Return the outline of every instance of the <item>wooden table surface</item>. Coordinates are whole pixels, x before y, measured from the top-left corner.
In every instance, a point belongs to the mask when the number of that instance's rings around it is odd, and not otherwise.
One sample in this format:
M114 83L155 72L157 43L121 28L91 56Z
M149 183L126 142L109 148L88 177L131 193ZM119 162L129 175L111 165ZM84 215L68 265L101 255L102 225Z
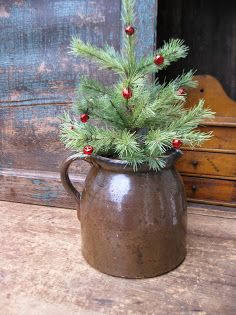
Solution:
M86 314L122 314L191 315L216 314L223 315L236 315L236 213L194 208L189 208L188 253L186 260L178 269L160 277L143 280L130 280L116 278L102 274L88 266L81 255L80 246L80 226L73 210L53 208L4 202L0 202L0 245L0 315L63 315Z

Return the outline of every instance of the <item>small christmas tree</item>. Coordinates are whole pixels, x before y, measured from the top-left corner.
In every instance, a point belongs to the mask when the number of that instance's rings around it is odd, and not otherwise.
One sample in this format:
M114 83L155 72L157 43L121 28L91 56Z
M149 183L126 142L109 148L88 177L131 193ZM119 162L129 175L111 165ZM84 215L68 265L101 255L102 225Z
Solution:
M116 159L125 160L137 170L138 164L147 163L151 169L158 170L164 167L164 161L162 157L172 150L180 148L182 144L193 146L199 145L211 137L211 133L206 133L195 130L204 119L213 118L213 113L209 110L204 108L204 101L200 100L196 106L188 110L184 109L187 93L185 88L194 88L197 84L193 79L193 71L184 73L169 83L160 84L157 78L152 84L149 75L156 73L181 58L185 58L189 50L184 44L182 40L172 39L156 52L151 52L149 56L138 59L135 52L135 38L138 32L135 28L135 15L134 10L135 0L123 0L124 45L121 53L115 51L113 47L107 46L102 50L77 38L72 38L71 50L74 55L85 57L98 63L102 68L112 70L119 76L118 82L112 86L104 86L101 82L85 77L81 79L77 99L74 105L75 113L80 115L80 121L66 113L61 128L61 139L67 147L75 151L83 152L81 156L94 154ZM103 124L96 124L98 119Z

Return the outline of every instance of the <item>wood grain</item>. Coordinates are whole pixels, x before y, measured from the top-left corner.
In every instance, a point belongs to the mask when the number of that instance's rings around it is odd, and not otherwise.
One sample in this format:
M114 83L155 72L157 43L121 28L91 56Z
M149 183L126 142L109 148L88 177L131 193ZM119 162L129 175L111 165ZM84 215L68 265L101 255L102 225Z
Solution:
M14 201L16 200L19 202L32 204L47 205L58 207L63 207L75 209L76 207L76 203L73 197L68 194L63 187L58 172L43 172L31 170L13 169L5 169L0 172L0 176L2 200ZM85 178L85 175L72 175L71 178L76 188L80 191L82 191ZM77 170L73 170L73 174L80 174L79 169Z
M176 165L179 171L183 174L189 174L187 173L195 174L198 176L203 176L203 175L219 177L220 178L231 178L236 180L236 154L229 154L208 152L193 150L195 151L185 151L182 157L178 161Z
M188 94L187 102L186 107L189 108L198 102L200 98L204 98L205 102L205 106L212 109L216 114L216 120L211 121L214 126L215 121L218 123L221 121L227 124L228 122L232 124L232 127L236 125L236 102L227 95L222 85L217 79L212 76L208 75L199 75L194 77L198 80L198 87L195 89L191 89ZM205 122L207 124L210 122Z
M0 221L1 229L0 236L1 248L0 273L1 277L0 288L0 303L1 313L5 315L45 314L56 315L92 314L167 315L213 315L217 314L232 315L236 314L236 267L235 263L236 255L236 213L190 208L188 224L188 254L186 259L180 267L170 273L157 278L142 280L131 280L115 278L99 273L86 264L81 254L80 226L75 212L64 209L52 208L1 202L0 207L1 214Z
M231 205L231 207L236 207L236 180L230 180L216 179L182 175L183 179L187 196L192 202L193 198L196 202L204 200L215 201L218 203L224 204L224 202Z
M218 80L211 76L207 75L199 75L194 78L199 82L199 87L188 91L188 95L186 108L191 108L203 96L205 100L205 107L210 108L215 112L216 116L214 120L206 120L198 129L203 132L212 132L212 138L208 141L204 142L201 147L197 147L193 149L188 147L183 147L184 155L177 163L178 170L184 175L184 179L187 196L189 201L193 201L212 204L220 204L226 206L235 207L236 165L236 102L228 97L222 87Z
M202 144L201 149L204 149L204 151L209 151L212 149L217 150L217 152L221 152L236 153L236 145L235 141L236 137L236 128L216 126L204 126L206 127L201 127L198 129L204 132L211 132L213 133L213 137L208 141L207 141Z
M116 49L120 48L120 37L119 30L121 25L120 20L120 1L105 0L89 1L78 0L65 2L53 0L15 1L8 0L0 7L5 13L4 17L0 15L1 29L0 37L1 43L1 61L0 94L1 106L27 105L49 103L65 103L73 98L76 79L78 72L90 73L96 73L94 65L89 64L81 58L77 59L68 54L71 36L76 34L85 40L101 46L106 42L114 45ZM106 74L109 82L111 74Z

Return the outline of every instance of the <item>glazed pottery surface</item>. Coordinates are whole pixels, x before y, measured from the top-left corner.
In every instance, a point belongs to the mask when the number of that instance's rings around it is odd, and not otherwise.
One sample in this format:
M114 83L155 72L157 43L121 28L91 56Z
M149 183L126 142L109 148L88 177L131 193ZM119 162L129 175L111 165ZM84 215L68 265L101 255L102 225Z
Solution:
M68 168L73 161L82 157L78 154L74 155L64 161L61 171L61 177L65 188L76 197L78 204L78 216L81 222L82 244L82 253L89 264L100 271L115 276L131 278L140 278L153 277L167 272L175 268L184 260L186 253L186 202L182 179L174 167L175 160L181 155L181 151L173 151L166 158L166 167L160 171L150 171L146 165L141 166L136 173L123 161L109 159L97 156L89 156L83 159L90 163L92 167L87 176L82 194L80 195L73 186L68 177Z

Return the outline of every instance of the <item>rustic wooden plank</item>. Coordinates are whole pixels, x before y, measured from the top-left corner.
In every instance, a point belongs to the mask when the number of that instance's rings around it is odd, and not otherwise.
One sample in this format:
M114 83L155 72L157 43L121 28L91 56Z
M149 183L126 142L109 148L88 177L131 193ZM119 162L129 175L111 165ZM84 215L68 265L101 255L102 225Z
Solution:
M0 40L1 44L0 91L0 98L1 106L26 105L48 103L64 103L73 98L78 72L97 74L97 68L80 58L75 58L67 54L70 41L72 35L76 35L99 46L103 46L106 42L114 45L116 49L120 49L120 1L105 0L89 1L78 0L72 1L52 0L48 1L42 0L31 1L27 0L13 1L4 1L1 7L0 18L1 25ZM103 72L102 76L108 81L112 81L112 74Z
M1 168L10 168L36 170L55 171L58 167L59 162L61 157L65 156L65 151L59 140L59 131L58 127L59 121L59 117L69 106L55 106L21 106L15 109L9 108L4 108L0 109L1 141Z
M158 0L136 0L137 30L137 49L136 53L138 58L142 57L145 55L149 54L156 49L156 41L157 19L157 14L158 12L157 8Z
M69 151L65 149L59 138L59 125L60 121L59 116L61 116L65 110L69 110L69 105L53 105L49 106L45 105L39 106L21 106L17 108L4 108L0 109L0 123L1 127L0 131L1 141L1 145L0 168L9 168L33 170L49 172L50 171L54 172L59 170L59 167L62 161L69 153ZM77 163L82 166L78 168L78 171L84 174L88 169L87 163Z
M72 0L66 2L61 0L39 1L7 1L1 7L0 20L2 24L2 31L0 35L0 41L6 43L1 50L0 106L27 105L47 103L64 103L73 99L78 73L88 74L102 79L106 82L113 82L115 78L111 72L103 71L97 71L97 67L81 58L75 58L67 53L72 34L101 47L106 43L113 45L118 51L120 47L120 39L123 34L120 17L121 9L121 1L103 0L94 1ZM137 44L137 53L139 57L155 48L155 35L157 8L157 0L141 1L137 0L137 26L139 37Z
M222 206L210 205L206 205L195 203L188 203L188 213L190 213L198 215L208 216L213 217L211 216L225 218L234 219L235 217L234 209L232 208Z
M8 169L0 169L1 195L1 200L15 201L23 203L36 204L50 206L71 208L74 209L76 208L76 203L74 199L66 192L61 183L59 173L57 172L43 172L27 170ZM72 174L71 178L76 188L80 191L82 191L85 179L85 175L83 175L77 170L73 170L73 174L81 174L77 176L73 175Z
M203 150L208 151L208 149L211 149L218 150L218 152L222 152L226 151L230 152L235 153L236 147L235 138L236 140L236 128L223 126L209 126L205 125L199 128L200 131L207 132L212 132L213 136L209 141L205 141L200 149L205 149Z
M217 314L232 315L236 314L236 267L235 263L236 255L236 213L227 213L207 210L191 209L189 214L188 225L188 255L183 264L177 269L168 274L153 279L137 280L120 279L101 274L88 266L81 255L80 225L77 220L75 212L64 209L50 208L2 202L0 206L1 215L0 220L1 229L0 236L1 248L0 273L1 277L0 288L0 305L1 311L4 315L47 314L66 314L70 315L79 314L117 314L194 315L213 315Z

